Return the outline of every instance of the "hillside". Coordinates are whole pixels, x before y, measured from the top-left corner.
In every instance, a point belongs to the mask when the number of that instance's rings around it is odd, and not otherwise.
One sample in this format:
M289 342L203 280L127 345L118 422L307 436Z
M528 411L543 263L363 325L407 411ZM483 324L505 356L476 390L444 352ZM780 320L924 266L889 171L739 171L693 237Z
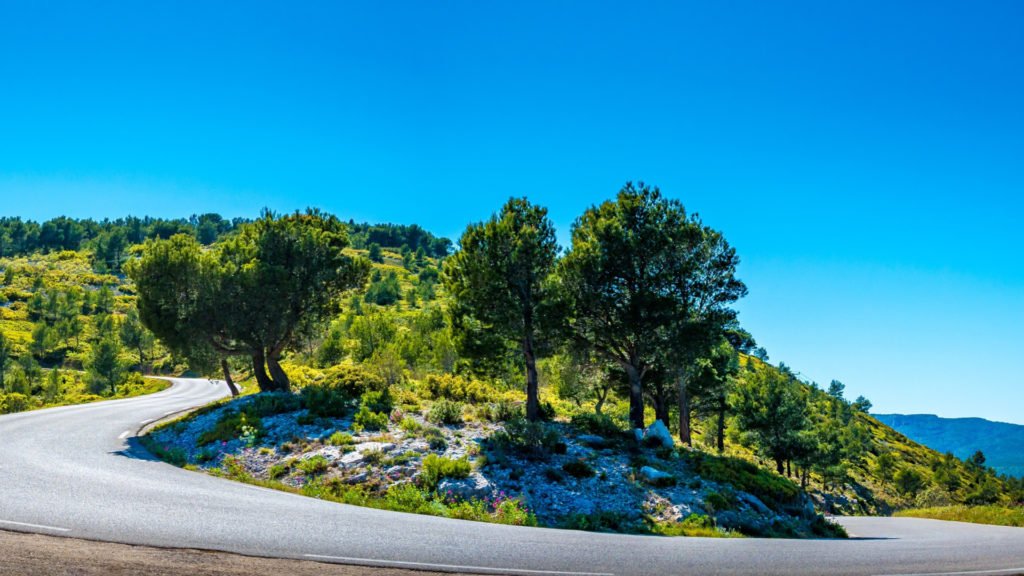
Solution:
M1003 475L1024 477L1024 426L1015 424L991 421L980 418L944 418L927 414L904 415L900 414L874 414L875 418L916 442L942 452L951 452L959 459L966 459L979 450L983 452L987 465Z

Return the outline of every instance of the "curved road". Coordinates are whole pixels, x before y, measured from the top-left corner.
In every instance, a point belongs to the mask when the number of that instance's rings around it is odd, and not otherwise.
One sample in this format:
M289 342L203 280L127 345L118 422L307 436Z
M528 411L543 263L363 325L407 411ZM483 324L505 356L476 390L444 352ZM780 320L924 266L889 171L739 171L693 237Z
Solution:
M841 521L855 538L843 541L674 538L603 534L483 524L346 506L241 484L179 469L151 458L134 437L140 428L156 418L224 396L224 386L203 380L177 379L169 390L145 397L0 416L0 528L144 545L212 549L253 555L432 570L553 576L559 574L667 575L672 574L1024 574L1024 529L984 526L904 518L848 518Z

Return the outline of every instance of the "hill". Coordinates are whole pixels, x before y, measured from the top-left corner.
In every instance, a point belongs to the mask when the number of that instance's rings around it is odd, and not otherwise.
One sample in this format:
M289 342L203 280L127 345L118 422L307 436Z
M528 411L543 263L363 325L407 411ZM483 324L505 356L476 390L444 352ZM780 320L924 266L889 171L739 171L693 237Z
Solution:
M1024 478L1024 426L1015 424L991 421L980 418L945 418L928 414L875 414L875 418L916 442L942 452L950 452L960 459L966 459L979 450L986 456L986 465L1001 474Z

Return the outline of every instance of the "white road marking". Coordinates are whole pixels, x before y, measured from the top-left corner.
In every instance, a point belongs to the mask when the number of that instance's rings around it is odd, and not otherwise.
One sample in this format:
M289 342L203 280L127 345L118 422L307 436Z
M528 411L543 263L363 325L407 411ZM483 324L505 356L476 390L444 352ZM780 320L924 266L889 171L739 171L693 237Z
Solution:
M919 573L906 574L902 574L897 576L959 576L977 575L1000 574L1020 574L1024 573L1024 567L1019 568L1002 569L988 570L963 571L947 572ZM898 575L877 575L880 576L896 576Z
M118 438L121 439L125 439L130 433L131 432L126 430L120 434Z
M179 411L172 410L164 413L164 416L174 414Z
M148 420L141 421L140 424L147 424L152 422L156 419L146 419Z
M56 527L52 526L35 524L12 521L0 520L0 525L7 525L41 529L63 532L70 532L69 528Z
M514 573L568 576L615 576L610 573L534 570L510 568L495 568L476 566L454 565L415 562L382 560L362 558L308 554L304 557L385 566L405 566L423 568L435 568L455 570L477 573L496 573L505 574Z

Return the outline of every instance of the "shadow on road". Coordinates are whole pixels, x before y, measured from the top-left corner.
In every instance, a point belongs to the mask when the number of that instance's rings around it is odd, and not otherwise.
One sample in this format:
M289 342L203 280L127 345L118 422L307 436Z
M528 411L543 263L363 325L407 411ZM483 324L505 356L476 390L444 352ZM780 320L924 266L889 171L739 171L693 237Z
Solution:
M160 459L147 450L141 441L138 437L132 437L125 440L127 447L121 450L115 451L110 453L115 455L139 460L152 461L160 461Z

